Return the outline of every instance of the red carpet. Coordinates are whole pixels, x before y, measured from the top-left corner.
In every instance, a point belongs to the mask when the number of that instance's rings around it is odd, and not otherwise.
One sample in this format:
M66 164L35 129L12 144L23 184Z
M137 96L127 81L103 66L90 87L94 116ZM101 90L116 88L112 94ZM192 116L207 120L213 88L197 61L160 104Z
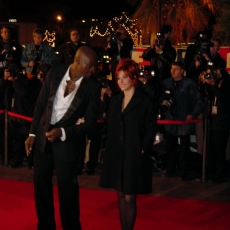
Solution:
M149 196L138 196L138 211L135 230L230 230L230 203L226 203L184 199L178 198L172 198L148 195ZM25 182L0 179L0 230L36 230L36 217L33 196L33 184L29 182ZM101 190L81 189L80 188L81 210L81 219L83 230L119 230L120 228L117 206L117 197L115 192ZM57 230L61 230L57 201L57 190L55 186L55 191Z

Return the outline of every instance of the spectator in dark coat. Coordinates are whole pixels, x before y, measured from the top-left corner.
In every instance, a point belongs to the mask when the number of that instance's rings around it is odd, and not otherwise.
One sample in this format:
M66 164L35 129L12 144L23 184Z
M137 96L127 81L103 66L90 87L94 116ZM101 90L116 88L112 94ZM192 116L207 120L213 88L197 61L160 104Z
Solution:
M205 107L205 101L198 89L196 83L192 79L183 76L185 68L184 64L180 62L173 62L171 68L171 73L172 77L164 80L163 85L162 95L160 99L161 103L161 110L165 115L165 120L175 120L190 121L194 119L204 111ZM189 163L190 137L195 131L195 123L185 124L169 124L171 123L165 125L166 135L166 143L167 165L167 171L165 176L175 176L177 170L179 169L181 176L181 180L186 180L188 176L189 170ZM179 167L177 162L178 156L178 137L180 140L179 159Z
M174 47L173 48L169 39L172 29L173 28L169 25L163 25L161 28L161 32L158 38L154 38L151 42L151 43L150 47L145 50L142 55L142 58L151 62L151 70L155 70L155 77L158 81L162 83L163 80L171 77L170 69L170 65L175 61L176 57L176 51Z
M100 186L106 188L115 188L118 192L118 197L120 218L122 229L133 229L135 223L136 213L136 194L141 194L150 193L152 189L151 151L156 132L156 120L157 114L154 112L152 100L142 89L138 87L139 79L138 81L139 71L138 64L130 59L124 59L119 62L115 73L118 85L122 92L111 99L111 103L108 112L108 123L103 168L100 182Z
M67 42L63 44L59 47L59 52L57 58L57 62L62 63L68 66L73 63L73 62L77 49L83 45L85 44L81 43L81 38L79 30L75 28L72 28L70 31L70 41Z
M206 91L208 95L210 105L209 120L210 127L209 138L209 145L207 157L207 176L215 183L222 183L224 180L224 170L226 159L226 151L228 142L230 126L230 78L228 73L226 69L218 69L211 72L208 69L210 78L208 79L202 78L206 86ZM215 73L215 75L212 74Z

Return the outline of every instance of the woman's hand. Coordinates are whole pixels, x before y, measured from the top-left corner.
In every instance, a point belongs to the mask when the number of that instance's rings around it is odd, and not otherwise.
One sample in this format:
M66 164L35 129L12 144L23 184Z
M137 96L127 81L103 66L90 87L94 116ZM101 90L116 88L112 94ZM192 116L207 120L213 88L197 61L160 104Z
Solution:
M85 122L84 117L83 118L79 118L77 122L76 121L76 125L79 125Z

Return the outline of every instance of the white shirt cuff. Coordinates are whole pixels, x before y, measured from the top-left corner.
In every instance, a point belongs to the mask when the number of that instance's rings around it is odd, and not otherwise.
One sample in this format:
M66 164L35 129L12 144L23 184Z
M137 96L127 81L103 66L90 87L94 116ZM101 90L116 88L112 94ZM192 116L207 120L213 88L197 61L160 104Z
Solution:
M35 134L29 134L29 136L37 137L36 136Z
M66 134L64 128L60 128L62 132L62 136L60 137L61 141L65 141L66 139Z

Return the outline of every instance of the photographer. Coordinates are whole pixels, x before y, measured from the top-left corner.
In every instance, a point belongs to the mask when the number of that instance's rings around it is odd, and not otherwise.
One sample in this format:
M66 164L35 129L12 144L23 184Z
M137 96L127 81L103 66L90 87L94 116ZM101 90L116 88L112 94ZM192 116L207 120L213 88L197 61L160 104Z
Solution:
M162 92L162 86L160 82L155 78L155 73L154 71L150 71L142 69L141 68L140 74L138 77L138 78L142 83L141 88L151 97L153 104L154 107L153 108L158 110L159 108L159 98ZM157 114L157 111L156 112Z
M38 94L41 88L41 84L39 80L34 78L33 80L28 78L25 74L22 68L15 64L11 64L4 72L4 78L0 80L0 86L5 89L5 107L7 110L17 114L29 117L32 117L34 108ZM9 122L9 155L11 153L10 166L14 168L23 166L23 160L26 155L25 152L24 142L28 135L30 125L29 121L12 116L8 118Z
M132 39L127 36L127 33L124 27L119 27L116 31L115 33L108 37L107 42L108 40L108 48L107 50L108 54L111 58L111 64L112 80L110 86L111 90L116 94L119 91L116 83L115 76L115 70L118 63L121 59L127 58L131 58L131 52L133 48L133 43Z
M143 52L142 57L145 60L147 60L151 62L151 70L155 70L155 76L157 80L161 82L165 79L171 77L170 68L171 63L175 61L176 55L176 51L172 46L170 41L169 40L170 34L171 36L172 27L169 25L163 25L161 28L160 33L157 33L157 37L153 39L152 43L151 41L151 46Z
M193 79L197 83L198 83L199 75L200 75L202 71L206 71L207 69L207 63L209 62L213 62L216 67L222 69L226 68L226 62L220 55L218 51L219 51L221 43L220 39L216 38L212 38L210 42L205 36L204 39L201 35L202 38L200 38L199 42L197 42L195 46L196 54L192 63L191 63L189 67L189 71L186 75Z
M224 180L224 168L226 160L226 152L229 135L230 125L230 80L229 75L226 69L216 68L218 69L208 69L206 74L204 74L201 80L204 84L208 95L208 101L210 109L209 114L209 140L208 144L207 165L207 173L211 180L215 183L222 183Z
M79 30L75 28L72 28L70 31L70 41L61 45L59 48L59 52L57 57L57 61L58 63L62 63L68 66L73 63L73 62L77 49L83 45L85 44L81 43L81 38Z
M165 120L175 120L190 121L196 118L205 108L205 101L198 89L194 81L188 78L183 76L185 68L184 64L180 62L174 62L171 66L171 72L172 78L169 78L163 81L163 85L162 94L160 99L161 105L161 110L165 115ZM194 122L189 124L184 124L180 125L172 124L166 124L165 127L166 132L165 136L166 142L167 166L167 170L165 174L168 177L175 176L178 170L180 171L180 175L182 180L186 180L190 169L189 163L190 145L190 135L195 132L195 126ZM180 140L180 146L179 148L178 141L178 137ZM179 165L177 160L179 159Z
M22 52L20 44L19 44L15 42L11 41L10 36L10 30L8 27L4 26L0 29L0 34L2 38L1 40L0 38L0 77L2 78L4 74L4 69L6 69L9 65L14 63L18 65L21 65L21 58Z
M21 61L22 66L25 67L27 75L36 75L37 68L39 64L45 63L49 65L53 65L56 61L56 55L52 47L47 44L48 43L43 42L43 31L40 29L36 29L32 31L32 35L34 42L29 44L23 49Z

